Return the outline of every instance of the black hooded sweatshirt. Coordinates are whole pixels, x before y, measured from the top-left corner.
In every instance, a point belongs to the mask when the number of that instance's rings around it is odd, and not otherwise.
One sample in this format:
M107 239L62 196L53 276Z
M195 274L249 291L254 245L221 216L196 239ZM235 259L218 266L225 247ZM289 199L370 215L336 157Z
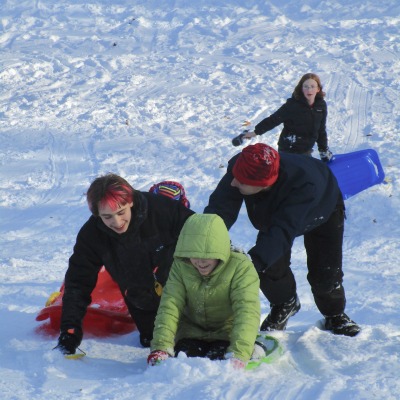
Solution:
M131 220L127 231L122 234L118 234L104 224L100 217L91 216L79 231L73 251L65 277L65 288L61 324L61 332L74 327L82 332L82 322L87 308L91 301L91 293L96 286L98 273L103 264L120 289L130 312L135 309L152 312L157 310L160 298L155 291L155 279L164 286L167 279L172 262L176 243L183 224L193 212L174 200L161 196L144 192L135 191L133 203Z
M315 143L317 143L319 152L328 150L328 144L326 128L327 112L327 105L324 99L317 97L312 107L308 104L306 99L302 97L298 100L292 97L274 113L257 124L254 131L256 135L260 135L270 130L283 123L283 128L280 135L278 143L279 151L301 154L311 152Z

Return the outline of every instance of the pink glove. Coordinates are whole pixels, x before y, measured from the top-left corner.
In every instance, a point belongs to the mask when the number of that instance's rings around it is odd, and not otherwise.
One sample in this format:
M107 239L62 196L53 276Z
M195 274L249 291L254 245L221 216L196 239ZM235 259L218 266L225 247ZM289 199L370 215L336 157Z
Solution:
M237 358L230 358L229 360L231 365L232 365L235 370L244 369L246 366L246 362L243 361Z
M155 350L150 353L147 359L147 364L150 366L154 366L159 364L163 361L167 359L169 356L169 354L167 352L159 350Z

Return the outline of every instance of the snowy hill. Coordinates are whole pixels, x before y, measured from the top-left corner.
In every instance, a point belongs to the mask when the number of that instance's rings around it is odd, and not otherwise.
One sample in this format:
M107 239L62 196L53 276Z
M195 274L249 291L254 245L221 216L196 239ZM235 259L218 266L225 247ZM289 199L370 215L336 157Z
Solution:
M0 6L0 140L0 320L0 397L5 400L48 400L164 399L363 400L400 398L400 268L399 163L400 87L400 4L394 0L341 0L233 1L221 4L212 0L183 1L73 0L46 1L4 0ZM140 348L138 333L103 339L86 337L81 346L89 355L80 361L66 360L53 350L57 338L38 335L35 317L51 293L60 288L79 227L90 217L83 195L94 177L112 171L128 179L136 189L148 190L152 184L166 178L180 181L185 187L193 209L201 213L226 166L227 160L239 150L231 146L231 138L240 133L246 120L253 126L278 108L291 94L300 77L307 72L319 73L327 95L329 144L335 154L370 148L378 151L386 174L386 183L371 188L346 201L347 215L344 249L344 267L348 314L364 328L356 338L338 337L319 329L321 317L315 306L306 278L305 255L301 237L295 242L292 265L297 281L303 310L290 320L287 331L274 334L286 348L281 360L251 372L232 371L226 363L199 359L170 359L161 367L146 369L147 349ZM246 250L252 246L256 235L244 213L231 231L232 242ZM279 128L253 140L276 146ZM262 296L263 319L270 307Z

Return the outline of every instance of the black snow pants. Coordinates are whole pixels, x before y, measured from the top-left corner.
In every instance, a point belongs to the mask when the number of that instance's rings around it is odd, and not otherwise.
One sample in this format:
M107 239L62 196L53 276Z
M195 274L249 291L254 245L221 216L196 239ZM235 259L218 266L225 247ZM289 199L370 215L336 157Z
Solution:
M183 352L189 357L199 357L208 358L212 360L220 360L224 359L225 354L230 344L230 341L220 340L216 340L209 342L202 340L190 338L183 338L176 343L175 348L175 356L177 356L179 352Z
M345 210L343 201L340 201L334 212L326 222L304 235L304 243L307 255L308 278L317 308L325 316L333 316L344 312L346 302L345 293L342 283L343 279L342 264L342 249L344 229ZM296 293L296 281L290 266L291 250L263 273L259 273L261 290L271 304L282 304L294 297Z

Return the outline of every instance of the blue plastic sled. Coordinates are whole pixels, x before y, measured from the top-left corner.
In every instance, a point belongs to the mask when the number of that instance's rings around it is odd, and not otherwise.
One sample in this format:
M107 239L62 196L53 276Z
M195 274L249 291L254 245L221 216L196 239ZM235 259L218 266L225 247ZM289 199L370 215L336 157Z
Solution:
M343 194L345 200L364 190L379 183L383 182L385 175L377 153L374 149L367 149L344 154L335 155L332 161L328 163L328 165L338 180L339 186Z

